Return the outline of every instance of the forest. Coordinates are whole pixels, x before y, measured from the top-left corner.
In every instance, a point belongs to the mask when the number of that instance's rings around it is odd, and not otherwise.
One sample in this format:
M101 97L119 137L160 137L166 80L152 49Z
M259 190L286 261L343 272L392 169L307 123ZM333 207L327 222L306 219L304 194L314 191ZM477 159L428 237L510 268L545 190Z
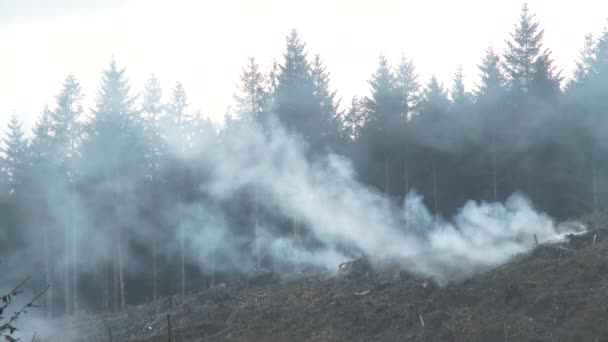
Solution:
M55 102L42 109L32 132L25 131L18 115L14 113L5 129L0 156L0 258L7 267L7 283L17 283L29 273L33 289L52 285L42 301L47 316L74 315L82 311L121 311L125 305L142 303L170 294L192 292L221 282L236 283L264 270L294 272L348 255L379 250L389 239L381 225L399 226L396 217L406 198L423 203L433 222L451 220L469 200L476 203L513 202L512 194L522 194L537 210L560 220L604 209L608 200L608 66L608 29L586 36L572 76L566 79L543 42L543 28L525 4L503 51L488 50L480 59L475 89L466 89L462 68L458 68L450 85L443 85L435 78L419 80L414 61L406 56L393 65L381 54L375 71L369 78L369 94L353 98L349 104L342 104L320 55L310 56L296 29L287 34L283 58L264 71L252 56L243 67L231 110L220 125L190 106L188 92L179 81L167 91L153 74L140 90L129 83L128 70L113 58L103 70L96 97L93 109L83 107L83 90L76 75L68 75L56 91ZM408 228L421 236L426 226L406 219Z

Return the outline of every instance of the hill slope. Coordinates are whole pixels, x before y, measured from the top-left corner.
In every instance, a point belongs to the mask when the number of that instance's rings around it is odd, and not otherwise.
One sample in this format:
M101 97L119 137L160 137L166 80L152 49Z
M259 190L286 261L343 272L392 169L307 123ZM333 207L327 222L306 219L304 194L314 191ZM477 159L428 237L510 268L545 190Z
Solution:
M586 234L572 237L564 244L538 247L491 271L476 275L462 282L440 288L425 280L413 277L404 272L375 272L363 261L352 262L341 276L319 275L289 281L276 279L272 274L266 274L252 280L248 286L234 287L217 286L199 294L185 298L171 297L141 306L129 307L125 313L103 315L80 319L75 325L83 339L107 341L111 329L114 341L168 341L167 313L171 318L173 341L608 341L608 216L604 213L580 219L589 229Z

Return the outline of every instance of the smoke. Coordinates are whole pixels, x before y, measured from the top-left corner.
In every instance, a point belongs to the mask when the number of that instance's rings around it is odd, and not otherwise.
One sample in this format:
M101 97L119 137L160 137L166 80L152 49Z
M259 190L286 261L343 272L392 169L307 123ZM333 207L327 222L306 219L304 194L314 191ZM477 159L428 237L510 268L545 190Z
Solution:
M537 212L529 201L522 194L514 194L504 203L467 202L450 221L431 214L418 194L411 191L400 206L375 190L360 183L349 161L340 156L332 154L309 158L306 144L276 124L270 124L270 130L253 125L240 125L224 137L221 145L205 150L203 157L210 169L210 179L198 190L218 200L229 200L245 189L255 189L260 207L265 211L289 218L301 231L277 233L281 229L270 222L258 223L257 235L246 256L239 255L239 242L227 233L233 230L209 211L200 212L197 218L189 221L190 248L194 251L209 251L222 254L234 262L241 260L248 267L252 267L251 258L257 248L271 259L308 264L335 269L338 264L356 255L367 254L375 263L399 262L411 272L432 278L442 283L504 262L513 256L532 249L535 235L542 241L558 238L553 220L545 214ZM209 259L209 252L201 252L198 261L204 265ZM312 246L301 240L314 241Z
M123 177L91 184L86 196L72 190L67 183L54 182L44 203L48 217L33 215L31 219L45 228L49 246L41 247L39 230L28 238L36 242L12 260L40 260L40 253L60 253L52 257L56 296L62 292L62 278L74 250L73 242L78 240L78 273L93 277L119 247L124 255L124 270L129 274L147 274L151 272L140 247L160 243L159 253L173 260L183 250L188 263L196 265L204 272L212 270L252 275L260 267L274 267L276 271L297 270L299 265L337 271L338 264L364 254L376 265L398 263L403 270L444 284L493 267L533 248L535 235L540 242L559 238L575 228L557 230L554 221L547 215L537 211L523 194L514 194L503 203L467 202L452 218L442 218L430 212L416 192L412 190L400 204L359 181L349 160L337 154L311 154L305 142L272 121L264 126L242 122L221 133L221 144L212 134L197 142L198 147L186 153L178 147L179 158L205 171L205 180L192 190L198 200L163 201L156 206L158 213L142 212L138 202L143 200L136 183ZM228 204L243 205L253 200L256 210L247 218L240 221L232 219ZM31 326L26 321L24 327L53 327L55 323L39 322L32 316ZM153 229L153 214L167 224L164 230ZM123 229L122 240L115 240L116 226ZM117 206L115 193L125 194ZM24 274L11 274L11 279L18 279ZM34 263L30 268L40 269L41 265ZM78 227L77 231L68 231L67 227ZM70 236L67 242L61 237Z

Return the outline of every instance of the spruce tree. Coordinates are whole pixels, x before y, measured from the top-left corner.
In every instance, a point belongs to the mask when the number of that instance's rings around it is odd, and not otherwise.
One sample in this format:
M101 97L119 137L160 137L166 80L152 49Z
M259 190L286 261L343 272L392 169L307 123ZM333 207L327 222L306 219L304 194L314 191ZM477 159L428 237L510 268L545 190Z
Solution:
M508 47L505 57L505 67L510 89L516 96L520 94L527 94L531 90L535 69L538 65L536 60L543 54L542 47L542 42L545 31L539 28L539 22L535 21L535 14L530 13L527 3L523 3L519 20L513 33L511 33L511 39L507 41Z
M247 120L259 121L266 109L268 94L265 88L265 75L259 70L259 66L253 57L249 57L249 62L242 70L241 76L237 91L234 95L237 107L237 111L241 117Z
M405 118L411 118L416 112L420 94L420 85L413 61L411 59L407 59L405 55L402 55L402 59L396 71L396 79L398 90L402 98L401 100L402 114Z
M25 181L25 169L28 161L27 156L27 149L28 145L22 125L17 114L13 113L10 118L0 150L3 154L2 159L2 171L5 175L7 191L14 199L17 204L22 195L22 191Z

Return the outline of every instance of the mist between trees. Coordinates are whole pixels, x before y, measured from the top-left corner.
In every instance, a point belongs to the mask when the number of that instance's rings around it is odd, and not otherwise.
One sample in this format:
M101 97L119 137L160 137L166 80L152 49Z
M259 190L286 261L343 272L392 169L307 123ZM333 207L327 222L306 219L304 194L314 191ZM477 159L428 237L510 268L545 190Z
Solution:
M541 240L556 238L552 216L561 219L604 208L607 199L608 129L608 30L586 38L573 78L566 83L543 45L543 30L525 4L504 53L488 48L479 65L480 78L475 89L465 90L462 70L458 68L449 91L433 77L425 83L417 78L414 61L404 57L393 66L381 55L376 72L370 78L370 96L355 98L345 111L339 110L337 93L330 87L330 75L319 56L310 57L295 30L288 34L284 58L263 72L252 57L244 67L235 98L234 112L226 115L224 125L216 126L201 113L190 108L186 90L178 81L164 101L160 81L152 75L138 97L131 88L125 70L113 59L104 70L95 105L89 111L82 107L83 92L75 76L66 77L53 105L43 109L29 140L15 114L10 121L3 144L0 177L1 247L6 283L32 273L32 287L52 286L44 298L45 312L50 316L88 311L113 310L168 294L192 292L219 282L239 282L254 274L268 270L294 275L310 268L333 268L343 260L365 254L375 262L398 262L406 269L443 283L492 266L532 247L534 233Z

